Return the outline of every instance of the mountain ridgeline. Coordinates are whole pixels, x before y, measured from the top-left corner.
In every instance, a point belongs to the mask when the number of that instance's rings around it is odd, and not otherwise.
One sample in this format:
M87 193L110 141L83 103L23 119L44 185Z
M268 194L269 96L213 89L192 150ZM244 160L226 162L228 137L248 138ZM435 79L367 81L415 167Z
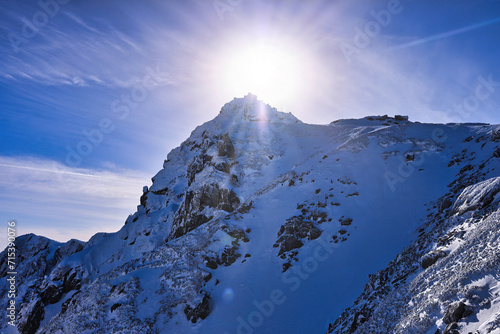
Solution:
M152 179L152 184L144 188L137 211L126 219L124 226L115 233L98 233L86 242L75 240L61 243L31 234L16 238L18 261L15 327L3 320L1 333L201 333L205 334L298 333L444 333L500 333L500 126L481 124L422 124L401 116L373 116L360 119L339 120L326 125L305 124L291 114L277 111L251 95L228 102L214 119L196 128L188 139L169 153L161 169ZM0 298L3 306L10 304L7 255L5 250L0 257ZM8 319L7 306L0 310L3 319Z

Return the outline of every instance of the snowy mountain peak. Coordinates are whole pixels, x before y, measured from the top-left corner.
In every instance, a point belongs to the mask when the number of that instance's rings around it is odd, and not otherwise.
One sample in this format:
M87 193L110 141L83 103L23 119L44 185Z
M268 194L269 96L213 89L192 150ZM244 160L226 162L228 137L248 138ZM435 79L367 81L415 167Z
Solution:
M406 116L370 116L362 119L340 120L327 125L304 124L290 114L280 112L250 94L227 103L218 116L195 129L187 140L170 152L150 187L144 187L137 211L126 219L125 225L116 233L98 233L86 243L73 241L63 244L33 235L18 237L18 294L15 299L18 315L17 327L0 324L1 333L265 333L438 333L473 332L497 334L500 327L500 232L500 130L497 126L462 124L423 124L408 121ZM7 305L9 299L7 279L0 280L0 303ZM0 254L0 278L7 277L7 253ZM7 308L2 308L0 314L5 320Z
M234 120L261 122L273 122L296 123L300 122L297 118L290 113L286 113L280 112L275 108L258 99L256 95L250 93L242 98L235 98L230 102L224 105L220 112L219 116L232 118Z

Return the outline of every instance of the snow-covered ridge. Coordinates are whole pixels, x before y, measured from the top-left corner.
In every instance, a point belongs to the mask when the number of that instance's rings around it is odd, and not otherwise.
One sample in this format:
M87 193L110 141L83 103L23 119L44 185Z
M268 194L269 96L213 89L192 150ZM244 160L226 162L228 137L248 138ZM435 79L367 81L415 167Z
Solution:
M290 114L277 111L251 95L228 102L214 119L196 128L187 140L169 153L161 169L144 188L137 210L117 233L99 233L86 243L74 241L62 245L39 236L20 237L18 254L26 254L21 263L22 281L16 301L20 306L17 330L8 326L0 329L24 333L100 332L105 333L323 333L329 330L336 333L404 333L429 328L444 330L443 320L449 307L463 300L457 295L435 292L441 308L438 312L429 302L432 298L411 285L414 279L437 292L443 262L458 272L459 264L470 262L475 271L488 271L474 285L488 286L490 293L496 293L497 272L491 265L498 254L495 212L498 205L499 127L479 124L422 124L410 122L406 117L371 116L358 120L342 120L326 125L312 125L303 123ZM482 326L492 326L497 301L475 312ZM418 322L411 310L402 306L422 299ZM486 304L470 298L462 302L469 307ZM401 312L388 311L383 307L401 304ZM471 258L487 253L489 261L479 262ZM467 329L463 317L452 323ZM5 277L5 257L1 257L0 266ZM341 314L361 294L356 304ZM369 274L370 282L362 292Z

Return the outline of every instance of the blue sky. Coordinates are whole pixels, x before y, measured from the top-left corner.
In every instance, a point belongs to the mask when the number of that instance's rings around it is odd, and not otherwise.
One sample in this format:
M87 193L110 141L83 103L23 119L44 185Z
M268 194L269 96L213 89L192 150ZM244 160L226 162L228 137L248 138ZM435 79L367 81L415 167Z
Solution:
M216 116L223 104L248 92L234 90L224 69L234 51L251 47L263 40L279 48L283 44L294 46L289 56L298 59L303 72L296 93L281 100L269 92L267 102L281 110L293 113L304 122L325 124L340 118L354 118L377 114L403 114L421 122L478 122L499 123L500 91L500 1L435 1L378 1L262 0L104 1L51 0L33 1L4 0L0 4L0 143L0 221L17 219L20 233L35 232L63 241L73 237L85 240L96 231L114 231L120 228L129 213L134 212L144 185L150 185L150 179L161 167L166 154L188 137L193 128Z

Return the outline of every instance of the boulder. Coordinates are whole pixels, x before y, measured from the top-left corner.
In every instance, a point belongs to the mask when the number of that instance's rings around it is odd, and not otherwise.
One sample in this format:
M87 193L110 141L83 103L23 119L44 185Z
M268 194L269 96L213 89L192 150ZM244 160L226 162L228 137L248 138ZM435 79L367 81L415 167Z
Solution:
M291 250L302 247L303 245L302 241L300 241L297 237L293 236L285 236L281 242L281 247L279 252L278 255L280 255Z
M423 256L420 262L423 269L426 269L431 266L435 263L441 258L443 258L447 256L446 252L445 252L441 250L436 250L430 252Z
M211 305L211 297L207 294L205 294L201 302L193 308L192 306L188 305L185 306L184 312L188 320L189 320L193 323L196 323L198 319L204 319L210 314L211 310L210 303Z
M301 239L313 240L318 238L322 232L313 222L305 220L303 216L294 216L286 221L285 224L280 227L278 234L278 238L276 243L276 247L280 246L280 250L278 255L282 255L284 253L294 249L302 247L304 244Z
M339 221L341 224L341 226L350 226L352 223L353 219L351 218L347 218L341 217L339 220Z
M493 154L493 157L498 158L500 158L500 148L497 148Z
M443 318L443 322L446 324L451 325L454 323L458 322L459 320L463 318L466 311L466 305L462 302L456 302L451 304L450 304Z

